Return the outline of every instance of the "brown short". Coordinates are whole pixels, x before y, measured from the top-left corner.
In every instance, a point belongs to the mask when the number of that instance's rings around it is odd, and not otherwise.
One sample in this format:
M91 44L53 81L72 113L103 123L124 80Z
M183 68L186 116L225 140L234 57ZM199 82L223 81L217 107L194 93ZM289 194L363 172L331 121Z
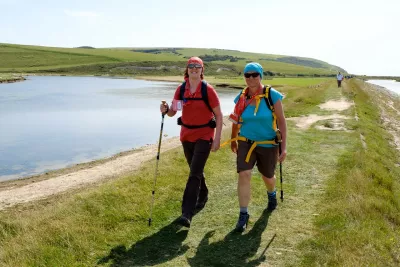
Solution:
M237 166L237 171L238 173L242 171L249 170L253 169L254 166L257 162L257 167L259 172L264 176L271 179L274 175L277 161L278 157L278 146L274 147L263 147L257 146L253 151L251 155L248 164L245 160L248 152L251 146L251 144L247 142L243 141L238 141Z

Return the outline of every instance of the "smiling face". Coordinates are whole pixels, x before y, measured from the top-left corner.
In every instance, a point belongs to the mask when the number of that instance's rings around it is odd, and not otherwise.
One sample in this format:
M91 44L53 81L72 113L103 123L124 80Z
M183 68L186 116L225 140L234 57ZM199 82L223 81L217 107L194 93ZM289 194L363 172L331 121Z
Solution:
M245 80L248 87L253 88L257 87L258 88L261 82L261 78L259 73L257 72L249 71L244 74Z
M201 79L200 78L202 77L200 77L203 71L203 67L199 64L195 63L191 63L187 66L189 78Z
M198 79L201 78L201 75L203 71L203 66L197 63L191 63L187 65L187 71L189 78L194 78Z
M191 57L188 61L186 67L186 69L184 75L185 78L196 79L203 79L204 67L203 61L198 57Z

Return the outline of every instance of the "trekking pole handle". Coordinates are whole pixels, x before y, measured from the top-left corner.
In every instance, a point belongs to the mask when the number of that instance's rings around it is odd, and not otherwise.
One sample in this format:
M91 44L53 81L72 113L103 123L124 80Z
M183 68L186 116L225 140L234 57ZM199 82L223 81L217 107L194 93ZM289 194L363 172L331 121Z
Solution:
M160 101L162 102L162 105L166 105L168 103L164 100ZM168 111L168 107L167 110L165 113L162 113L162 117L164 117L166 113L167 115Z

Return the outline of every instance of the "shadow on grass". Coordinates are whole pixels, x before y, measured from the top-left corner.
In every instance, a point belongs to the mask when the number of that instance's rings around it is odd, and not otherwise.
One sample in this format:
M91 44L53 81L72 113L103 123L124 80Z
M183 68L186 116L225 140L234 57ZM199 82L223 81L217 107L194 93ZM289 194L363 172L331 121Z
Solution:
M204 236L197 249L196 255L192 258L188 259L190 266L257 266L266 259L264 254L275 237L274 235L259 257L249 261L249 259L255 256L261 243L261 236L268 224L268 220L271 213L266 210L265 209L261 216L248 233L243 234L231 231L223 240L209 244L209 240L213 235L215 231L210 231Z
M110 250L109 255L99 260L97 264L104 264L110 262L112 262L110 266L150 266L166 262L185 253L190 248L186 245L182 246L183 241L187 238L188 230L181 230L182 226L178 225L175 220L170 224L166 226L156 233L139 241L134 244L127 250L124 245L117 246Z

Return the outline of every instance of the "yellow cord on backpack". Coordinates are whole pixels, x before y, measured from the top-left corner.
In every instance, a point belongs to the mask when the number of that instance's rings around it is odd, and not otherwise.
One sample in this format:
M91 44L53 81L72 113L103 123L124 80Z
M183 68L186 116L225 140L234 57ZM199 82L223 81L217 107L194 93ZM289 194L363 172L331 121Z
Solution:
M254 97L256 101L256 105L254 113L254 116L256 116L259 106L260 102L260 98L261 99L265 97L265 94L261 94L263 95L258 95Z
M277 117L275 113L274 108L272 104L268 99L269 93L271 86L265 86L265 93L263 94L254 96L254 98L252 98L256 100L256 106L254 112L254 116L256 116L259 107L260 101L260 100L265 98L266 99L268 108L271 110L273 118L272 124L272 128L273 128L275 132L279 133L278 140L280 140L281 136L280 137L280 132L277 126ZM279 141L277 143L276 139L271 140L257 141L253 141L246 138L242 136L238 136L238 137L233 138L221 144L220 147L222 147L234 141L243 141L248 142L250 141L252 145L251 146L247 154L245 161L249 163L250 157L251 155L256 146L260 144L268 144L277 145ZM242 90L242 94L241 97L246 94L246 88ZM239 122L243 122L243 120L240 115L239 120Z
M253 151L258 144L272 144L274 145L279 144L274 140L266 140L264 141L252 141L252 145L249 150L246 157L245 161L248 162ZM227 141L220 145L220 147L222 147L234 141L246 141L244 142L250 141L250 140L242 136L238 136Z

